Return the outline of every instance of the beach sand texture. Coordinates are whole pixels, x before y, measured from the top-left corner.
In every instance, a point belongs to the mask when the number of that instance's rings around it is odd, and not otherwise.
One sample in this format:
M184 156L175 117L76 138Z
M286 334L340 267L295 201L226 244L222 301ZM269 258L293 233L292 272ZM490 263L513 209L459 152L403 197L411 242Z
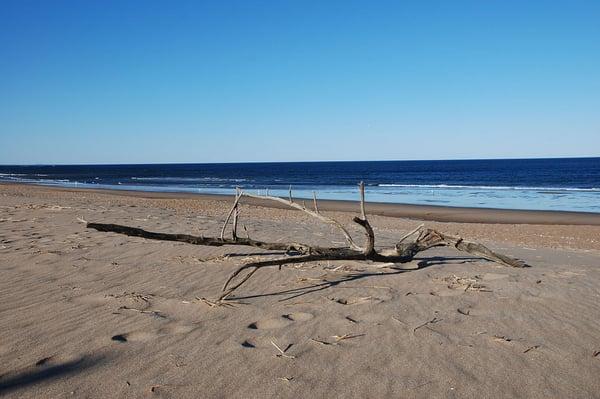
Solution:
M212 307L198 298L216 298L226 277L238 266L257 257L262 251L245 247L205 247L148 240L86 229L77 219L123 224L155 231L217 236L231 203L216 197L168 196L56 189L19 185L0 185L0 396L9 398L72 397L117 398L261 398L265 397L380 398L600 398L600 225L425 222L428 226L484 243L494 250L526 260L532 268L511 269L445 249L427 251L403 270L386 270L361 262L317 262L261 270L237 292L234 307ZM253 238L339 245L344 241L334 229L295 211L244 205L240 219ZM380 245L389 245L421 222L404 218L374 215L370 218ZM331 212L350 227L351 212Z

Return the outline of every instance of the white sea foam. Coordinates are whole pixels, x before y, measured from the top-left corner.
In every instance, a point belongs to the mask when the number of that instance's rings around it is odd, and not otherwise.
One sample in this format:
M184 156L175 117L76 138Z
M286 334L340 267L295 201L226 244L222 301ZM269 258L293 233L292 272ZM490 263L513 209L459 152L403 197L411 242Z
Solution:
M191 183L196 182L243 182L247 179L233 178L227 178L205 177L131 177L130 180L147 181L155 181L153 182L162 181L168 182L172 181L189 182Z
M27 183L50 184L56 185L61 184L76 184L79 182L74 182L67 179L47 179L25 178L17 177L13 175L9 176L6 174L0 174L0 180L9 180L13 182ZM20 176L26 176L24 175L17 175Z
M415 188L436 189L465 189L488 190L514 190L537 191L570 191L593 192L600 192L600 188L587 188L565 187L538 187L516 186L485 186L453 185L439 184L435 185L405 184L379 184L376 186L383 187Z
M428 203L441 205L520 209L560 210L600 212L600 203L598 199L600 188L503 186L432 184L391 184L384 183L371 185L367 189L368 200L375 202L418 204ZM88 182L63 179L53 179L33 174L1 173L0 180L52 186L150 191L171 192L197 192L217 194L231 194L234 183L246 181L242 179L231 179L204 177L198 178L156 177L136 177L106 184L99 179L91 178ZM294 187L294 197L311 199L313 190L319 191L319 199L356 200L357 190L355 185L299 184ZM279 196L288 197L288 184L270 184L270 194ZM250 179L241 185L247 190L259 188Z

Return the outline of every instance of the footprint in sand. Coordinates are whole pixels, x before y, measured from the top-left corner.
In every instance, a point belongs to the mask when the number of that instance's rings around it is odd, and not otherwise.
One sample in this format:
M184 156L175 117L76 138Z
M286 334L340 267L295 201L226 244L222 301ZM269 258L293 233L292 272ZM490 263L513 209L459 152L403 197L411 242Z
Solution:
M129 342L145 342L149 341L158 337L158 334L154 332L142 331L137 331L133 332L114 335L111 340L122 343Z
M254 344L251 340L244 340L240 345L244 348L256 348L255 342Z
M430 292L430 295L435 296L442 297L446 297L459 296L465 294L465 290L449 289L448 290L438 291L434 291Z
M362 297L330 297L329 299L332 301L342 305L353 305L370 304L381 303L387 300L391 299L391 297L371 296L366 296Z
M248 325L248 329L275 329L282 328L288 325L293 321L287 319L283 317L278 318L268 319L255 322Z
M45 367L63 363L68 363L76 361L82 359L82 357L73 354L69 355L65 354L57 354L53 355L39 359L35 364L36 367Z
M292 321L306 321L311 319L315 316L309 313L299 312L294 312L296 313L292 313L281 316Z
M71 353L60 353L41 358L33 364L33 367L40 368L50 368L58 366L70 365L74 365L82 362L91 356Z
M248 329L257 330L272 330L281 328L292 325L299 322L304 322L314 318L314 314L303 312L294 312L292 313L284 314L279 317L261 320L252 323L247 326ZM257 346L256 341L252 339L246 339L239 344L243 348L256 348ZM287 348L282 351L285 352ZM288 348L292 345L291 343Z
M275 329L282 328L286 326L290 325L294 322L300 322L309 320L315 317L311 313L298 312L294 312L296 313L285 314L277 318L274 318L262 320L251 323L248 327L250 329Z
M181 324L177 323L172 323L158 330L158 335L163 335L186 334L198 328L198 325Z
M191 325L175 323L171 323L155 331L142 330L125 333L117 334L111 337L111 340L122 343L131 342L146 342L161 337L189 333L198 328L198 325Z
M102 306L108 304L114 305L123 308L141 310L145 310L150 307L154 295L150 294L145 294L133 292L125 292L117 294L95 294L72 297L71 301L97 306Z
M87 304L87 305L100 306L105 305L107 302L107 298L102 294L94 294L90 295L76 296L69 299L69 301L73 302Z

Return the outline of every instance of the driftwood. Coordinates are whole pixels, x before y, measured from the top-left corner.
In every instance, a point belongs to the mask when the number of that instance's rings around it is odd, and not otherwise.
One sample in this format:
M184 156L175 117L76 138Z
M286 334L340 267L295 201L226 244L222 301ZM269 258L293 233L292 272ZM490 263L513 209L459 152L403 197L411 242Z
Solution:
M364 246L359 246L341 223L319 212L315 193L313 193L313 210L293 201L290 188L288 199L278 197L254 195L237 189L233 205L226 218L219 237L207 237L182 234L172 234L152 232L138 228L114 224L94 223L87 223L87 227L100 231L111 232L150 239L168 241L177 241L196 245L213 246L235 245L248 246L269 250L284 251L287 256L279 259L272 259L245 264L234 271L224 284L219 301L225 300L257 271L264 267L314 261L333 260L354 260L387 263L386 267L392 268L396 265L412 261L417 254L434 247L445 246L509 267L523 267L527 266L524 262L495 252L481 244L464 240L460 237L448 235L421 225L401 238L393 247L375 250L375 235L367 217L365 202L364 183L359 184L360 192L360 215L352 219L364 229L366 238ZM261 241L237 236L237 228L240 202L243 197L256 198L283 203L291 208L299 210L325 223L335 226L345 236L347 247L324 247L292 242L285 243ZM232 220L232 238L225 238L225 231ZM410 237L416 237L411 241L407 241Z

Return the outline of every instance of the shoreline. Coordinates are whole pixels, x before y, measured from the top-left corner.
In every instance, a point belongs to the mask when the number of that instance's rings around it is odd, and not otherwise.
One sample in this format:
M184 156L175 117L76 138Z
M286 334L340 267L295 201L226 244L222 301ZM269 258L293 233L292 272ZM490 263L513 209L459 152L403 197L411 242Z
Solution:
M600 226L600 213L564 211L522 210L486 208L453 207L432 205L398 204L372 202L367 201L368 213L372 215L427 221L467 223L514 224L561 225L577 225ZM90 192L98 194L153 199L193 199L231 202L234 195L183 193L104 189L80 188L61 187L22 183L0 182L0 185L34 187L64 192ZM350 212L357 212L359 205L358 201L330 200L319 200L319 209L325 211ZM286 205L252 198L245 198L244 202L248 205L280 209L289 209ZM294 198L299 202L308 200Z

